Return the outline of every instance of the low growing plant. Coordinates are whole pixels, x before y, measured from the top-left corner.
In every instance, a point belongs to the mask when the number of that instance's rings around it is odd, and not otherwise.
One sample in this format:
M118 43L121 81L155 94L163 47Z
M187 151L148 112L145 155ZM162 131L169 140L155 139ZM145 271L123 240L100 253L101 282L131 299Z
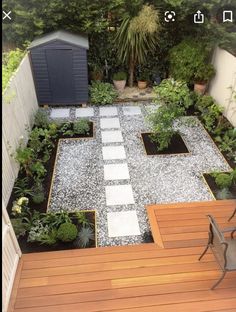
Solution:
M89 245L90 241L93 240L94 240L94 231L89 227L82 227L79 232L78 235L78 236L74 243L77 246L84 248Z
M112 84L108 83L98 82L92 82L92 84L90 88L90 94L91 102L94 104L102 104L100 105L107 104L111 104L117 98L118 94L114 88Z
M34 120L34 124L36 127L43 128L45 129L49 127L49 123L50 123L48 115L46 112L40 109L39 109L36 114Z
M127 74L124 72L118 72L113 75L113 80L118 81L126 80L127 78Z
M13 191L14 189L14 194L16 197L31 196L33 195L33 191L32 187L29 186L29 179L26 177L22 178L17 178L17 179L14 186Z
M42 203L45 199L45 194L43 185L41 181L37 181L35 185L33 187L33 192L32 199L33 203L38 204Z
M223 152L225 152L230 159L235 159L235 163L236 161L236 129L228 129L224 134L215 136L215 140L218 144L219 149Z
M18 238L21 236L27 235L26 234L29 229L29 228L28 224L23 222L22 218L12 218L11 221L13 228L17 238Z
M69 242L75 240L77 236L78 232L76 225L67 222L62 224L59 227L57 236L59 240L61 240L63 242Z
M86 119L82 119L73 123L73 130L74 134L88 134L90 129L89 121Z

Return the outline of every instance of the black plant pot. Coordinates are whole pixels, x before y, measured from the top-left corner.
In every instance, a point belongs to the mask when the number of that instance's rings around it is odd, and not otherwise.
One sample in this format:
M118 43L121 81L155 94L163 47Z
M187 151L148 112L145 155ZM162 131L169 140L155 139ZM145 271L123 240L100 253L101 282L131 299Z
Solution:
M153 75L153 81L154 85L159 85L161 81L161 78L159 74L157 73Z

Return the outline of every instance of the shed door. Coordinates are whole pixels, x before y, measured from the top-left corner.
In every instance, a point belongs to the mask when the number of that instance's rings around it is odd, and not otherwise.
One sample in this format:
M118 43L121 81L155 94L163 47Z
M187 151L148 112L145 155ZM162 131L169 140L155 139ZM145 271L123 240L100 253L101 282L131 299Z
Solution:
M46 50L46 54L48 70L53 103L57 104L58 103L75 103L75 92L73 72L72 51L71 49L50 49Z

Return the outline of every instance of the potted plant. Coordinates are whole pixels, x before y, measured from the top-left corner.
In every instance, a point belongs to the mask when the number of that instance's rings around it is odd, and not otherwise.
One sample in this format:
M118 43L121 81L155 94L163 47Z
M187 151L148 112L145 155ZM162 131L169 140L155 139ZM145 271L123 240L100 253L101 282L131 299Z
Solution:
M122 92L124 89L126 84L127 74L124 72L121 71L116 73L113 76L113 82L116 89L120 92Z
M212 64L204 64L204 65L198 68L194 75L194 91L199 94L204 94L206 90L207 84L210 80L215 74L215 70Z
M138 88L140 89L144 89L148 86L147 85L149 78L149 72L147 70L143 70L143 72L142 70L138 77Z

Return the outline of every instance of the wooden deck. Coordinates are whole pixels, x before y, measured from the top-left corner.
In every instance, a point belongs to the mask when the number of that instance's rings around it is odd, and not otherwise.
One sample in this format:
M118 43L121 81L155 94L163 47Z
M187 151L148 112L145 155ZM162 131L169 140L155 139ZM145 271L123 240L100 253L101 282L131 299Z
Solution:
M206 241L208 225L205 215L210 212L215 216L220 225L232 226L236 222L234 217L228 224L227 220L236 205L236 201L212 201L211 204L203 203L148 206L148 208L156 241L162 248L155 244L147 244L132 246L108 247L84 250L76 250L22 255L11 299L10 312L90 312L94 311L135 312L183 312L220 311L229 312L236 311L236 272L228 273L218 288L213 291L209 290L213 283L221 274L212 254L208 252L200 263L198 258Z

